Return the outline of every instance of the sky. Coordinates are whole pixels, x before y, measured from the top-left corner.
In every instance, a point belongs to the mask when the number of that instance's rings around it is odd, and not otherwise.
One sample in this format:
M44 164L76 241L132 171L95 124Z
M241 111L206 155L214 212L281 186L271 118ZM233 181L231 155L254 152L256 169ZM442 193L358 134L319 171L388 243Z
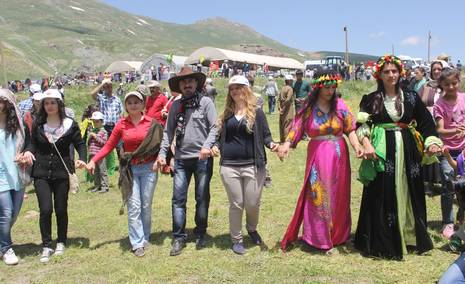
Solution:
M220 17L249 26L258 32L291 47L306 51L345 51L345 38L343 27L347 26L349 52L376 55L381 55L393 52L397 55L406 55L428 59L428 32L431 31L431 60L441 53L450 54L454 63L459 59L465 59L465 1L461 0L446 1L394 0L377 1L335 0L323 1L301 0L265 1L239 0L227 1L217 0L175 1L121 0L104 0L102 1L121 10L167 22L182 24L190 24L205 18Z

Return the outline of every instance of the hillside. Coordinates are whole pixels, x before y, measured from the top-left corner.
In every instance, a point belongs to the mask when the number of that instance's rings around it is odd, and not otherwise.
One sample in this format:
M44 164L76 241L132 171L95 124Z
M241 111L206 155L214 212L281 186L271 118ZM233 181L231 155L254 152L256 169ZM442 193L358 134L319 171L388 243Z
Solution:
M220 18L207 19L188 25L184 25L162 22L151 18L134 15L117 9L96 0L18 0L12 1L0 0L0 41L3 45L8 78L28 76L51 75L55 73L101 70L113 60L143 60L155 53L174 53L180 55L186 55L203 46L213 46L277 56L289 56L302 61L309 57L313 57L313 53L306 53L286 46L255 31L247 26Z

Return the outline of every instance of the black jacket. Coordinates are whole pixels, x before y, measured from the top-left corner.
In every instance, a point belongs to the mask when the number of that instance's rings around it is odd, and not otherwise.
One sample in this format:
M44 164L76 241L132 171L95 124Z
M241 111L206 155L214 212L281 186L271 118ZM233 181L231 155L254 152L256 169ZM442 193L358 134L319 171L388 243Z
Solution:
M264 147L270 148L271 141L273 142L271 134L266 117L262 109L258 108L257 107L256 112L255 122L253 127L254 147L254 155L255 165L257 168L261 168L265 166L267 162L266 154ZM223 126L220 133L217 139L218 146L221 152L223 146L225 142L226 132L226 127ZM220 165L224 164L223 163L223 158L221 155L220 161Z
M36 178L57 179L68 179L68 174L55 148L52 143L50 143L45 135L43 124L41 125L34 125L32 130L30 142L27 146L26 151L29 151L34 154L36 160L33 165L32 172L32 177ZM71 126L66 133L55 142L56 145L62 157L71 173L75 173L75 167L73 163L73 160L70 156L70 145L74 145L74 148L77 150L80 160L86 161L86 150L85 143L81 136L79 126L74 120Z

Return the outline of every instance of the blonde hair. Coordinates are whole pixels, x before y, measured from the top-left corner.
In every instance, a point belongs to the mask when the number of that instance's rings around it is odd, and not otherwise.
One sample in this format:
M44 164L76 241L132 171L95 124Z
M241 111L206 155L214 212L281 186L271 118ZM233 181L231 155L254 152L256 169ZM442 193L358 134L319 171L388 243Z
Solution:
M245 103L246 112L245 117L247 121L246 125L248 133L252 133L256 115L256 102L257 100L251 89L247 86L243 85L239 85L239 89L241 93L240 97ZM231 117L235 112L235 103L230 94L228 89L228 94L226 98L225 108L223 112L219 117L217 122L217 126L220 132L222 128L225 120L225 119Z

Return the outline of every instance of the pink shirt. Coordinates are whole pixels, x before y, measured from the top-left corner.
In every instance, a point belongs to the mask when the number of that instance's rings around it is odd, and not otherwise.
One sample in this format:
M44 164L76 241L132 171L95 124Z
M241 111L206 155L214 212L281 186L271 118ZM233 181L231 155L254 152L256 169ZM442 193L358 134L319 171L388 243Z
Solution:
M433 108L434 117L436 121L442 118L444 125L444 129L452 129L456 128L460 125L465 124L465 93L458 93L457 98L455 103L447 102L442 96L438 99ZM445 146L447 146L453 150L460 150L465 149L465 138L458 138L453 135L449 135L445 136L440 136Z

